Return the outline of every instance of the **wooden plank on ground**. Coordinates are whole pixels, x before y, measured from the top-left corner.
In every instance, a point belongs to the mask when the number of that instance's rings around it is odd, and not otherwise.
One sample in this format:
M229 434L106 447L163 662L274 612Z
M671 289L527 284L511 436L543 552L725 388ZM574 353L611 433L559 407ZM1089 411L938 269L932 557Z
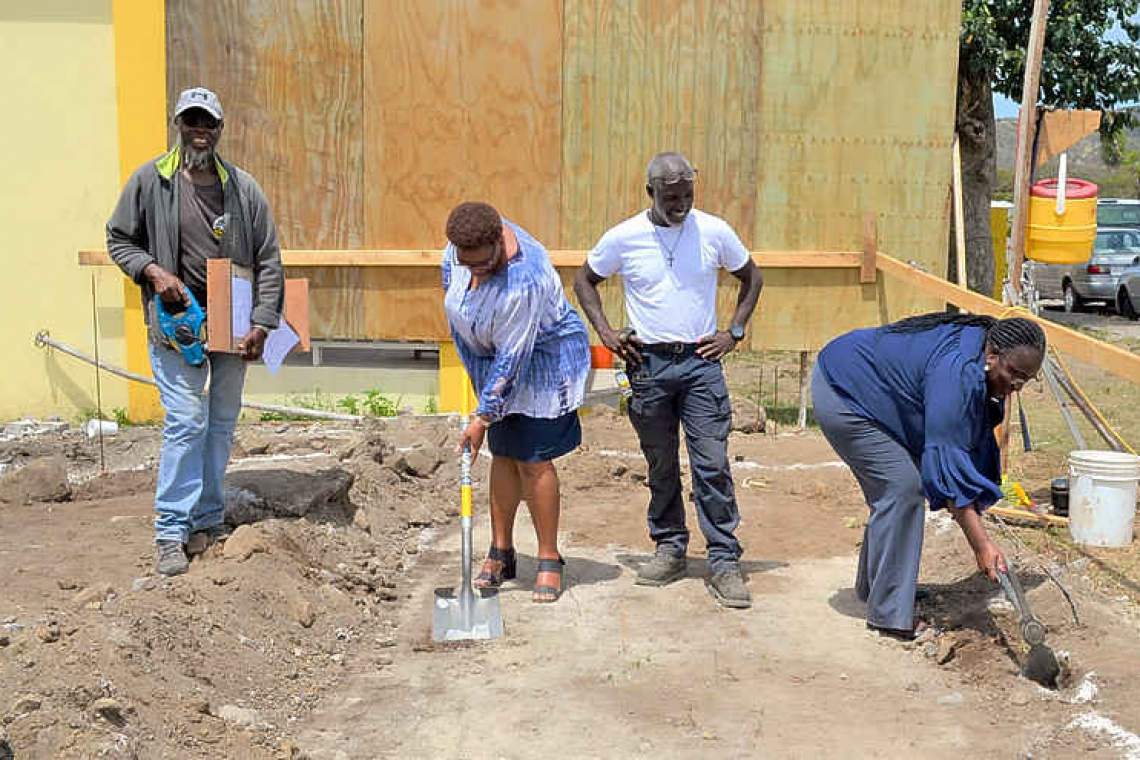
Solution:
M290 0L180 0L166 3L167 64L167 95L171 113L182 88L203 85L217 92L225 112L225 128L219 143L219 154L252 174L268 197L283 247L345 249L363 245L364 181L363 145L362 30L363 0L333 0L297 3ZM368 182L378 176L369 163Z
M922 271L906 263L880 253L878 263L880 271L891 278L903 281L929 295L974 313L999 317L1016 315L1032 319L1042 326L1050 344L1060 352L1086 362L1100 369L1133 382L1140 382L1140 356L1039 317L1021 309L1015 311L992 299L965 289Z
M1067 527L1069 523L1069 518L1048 514L1040 514L1024 509L1009 507L992 506L986 510L986 514L990 514L1007 519L1019 520Z

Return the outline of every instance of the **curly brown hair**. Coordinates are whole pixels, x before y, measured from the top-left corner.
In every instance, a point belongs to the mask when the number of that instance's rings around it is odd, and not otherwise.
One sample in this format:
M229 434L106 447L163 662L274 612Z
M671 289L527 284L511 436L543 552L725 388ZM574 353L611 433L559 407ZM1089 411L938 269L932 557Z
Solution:
M469 201L460 204L450 212L446 225L446 234L451 243L459 248L470 249L494 244L502 240L502 220L496 209L486 203Z

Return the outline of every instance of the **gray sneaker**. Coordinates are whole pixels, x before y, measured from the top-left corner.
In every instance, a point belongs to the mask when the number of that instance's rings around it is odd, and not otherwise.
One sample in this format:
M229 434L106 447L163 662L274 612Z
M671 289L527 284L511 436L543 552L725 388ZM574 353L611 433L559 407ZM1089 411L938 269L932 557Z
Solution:
M157 555L156 566L157 572L163 575L170 576L181 574L187 572L189 564L183 545L180 541L172 540L158 540L156 544L157 548Z
M666 585L685 575L687 566L686 557L674 555L665 550L659 548L652 559L642 564L638 569L635 584L640 585L657 587Z
M738 568L732 567L715 572L706 580L706 584L711 594L722 606L742 609L752 607L751 595Z
M192 556L202 554L211 546L216 543L223 543L232 533L232 529L224 523L191 534L185 549L187 555Z

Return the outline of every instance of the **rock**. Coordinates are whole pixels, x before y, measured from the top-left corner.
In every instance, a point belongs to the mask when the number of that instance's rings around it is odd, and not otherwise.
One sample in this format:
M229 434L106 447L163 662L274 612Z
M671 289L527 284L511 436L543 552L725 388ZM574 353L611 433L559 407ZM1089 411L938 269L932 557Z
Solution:
M430 527L435 523L430 509L425 506L421 506L413 510L407 520L408 527Z
M627 473L630 469L624 464L619 463L611 469L611 475L616 478L619 478Z
M14 760L14 752L5 735L0 730L0 760Z
M938 642L938 647L936 655L936 662L941 665L950 661L953 657L958 642L951 636L945 634Z
M307 600L300 597L295 597L291 603L291 609L294 619L304 628L310 628L313 624L315 620L315 613L312 604Z
M199 696L192 696L183 701L182 706L182 710L189 715L192 722L196 722L200 720L200 716L206 715L210 715L210 708L209 703L206 699Z
M913 681L907 684L905 688L906 692L916 693L920 691L920 683Z
M238 435L234 443L234 449L233 456L237 458L266 455L269 451L271 443L270 440L254 431L244 431Z
M731 398L732 412L732 430L739 432L751 434L765 432L767 419L765 409L758 406L747 398L737 396Z
M933 659L938 655L939 648L936 642L931 641L925 644L923 648L923 652L926 657Z
M154 579L151 575L145 577L137 578L132 582L131 591L136 593L153 588L154 583Z
M234 526L256 522L273 517L303 517L328 505L346 503L354 478L352 474L341 468L330 468L313 472L282 469L264 470L241 470L227 474L225 494L227 523Z
M78 588L79 584L73 580L69 579L57 579L56 583L59 589L64 590L74 590Z
M14 702L11 708L11 713L18 715L28 714L37 710L41 707L42 702L41 698L33 694L26 694L17 698Z
M257 711L247 708L243 708L233 705L224 705L217 711L217 717L229 723L242 727L251 728L261 723L261 718Z
M58 623L52 622L45 625L37 627L36 631L36 635L39 640L45 643L54 643L60 640L60 629Z
M430 451L423 448L418 448L401 454L396 461L395 468L398 472L421 478L425 478L433 474L443 461L434 450Z
M1031 702L1032 698L1025 690L1019 690L1014 691L1009 697L1007 701L1011 704L1017 706L1026 706Z
M10 643L10 638L5 635L0 635L0 647L7 647Z
M916 644L923 645L934 640L936 634L933 626L927 626L919 635L915 640Z
M93 716L100 718L113 725L120 727L126 724L126 720L123 708L117 700L108 697L104 697L96 700L91 704L89 709Z
M53 456L33 460L22 468L0 478L0 502L16 504L29 504L39 502L58 502L68 500L71 495L71 487L68 481L66 460L61 456Z
M250 525L240 525L227 540L223 549L224 556L228 559L242 561L248 559L252 554L260 552L267 552L269 547L265 537L258 527Z
M72 599L73 604L80 607L84 607L90 604L96 603L100 604L114 593L114 589L110 584L104 583L89 586L78 592Z
M955 692L953 692L948 694L938 697L936 701L939 706L949 707L962 705L964 701L962 694Z

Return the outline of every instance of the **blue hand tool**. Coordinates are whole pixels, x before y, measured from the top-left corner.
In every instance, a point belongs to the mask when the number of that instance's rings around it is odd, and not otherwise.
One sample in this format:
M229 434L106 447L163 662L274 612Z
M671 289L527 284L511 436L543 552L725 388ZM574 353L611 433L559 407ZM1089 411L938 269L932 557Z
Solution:
M190 303L177 313L169 313L160 296L155 296L155 305L160 327L172 347L180 352L189 365L196 367L202 365L206 360L205 314L191 292L187 288L186 293Z

